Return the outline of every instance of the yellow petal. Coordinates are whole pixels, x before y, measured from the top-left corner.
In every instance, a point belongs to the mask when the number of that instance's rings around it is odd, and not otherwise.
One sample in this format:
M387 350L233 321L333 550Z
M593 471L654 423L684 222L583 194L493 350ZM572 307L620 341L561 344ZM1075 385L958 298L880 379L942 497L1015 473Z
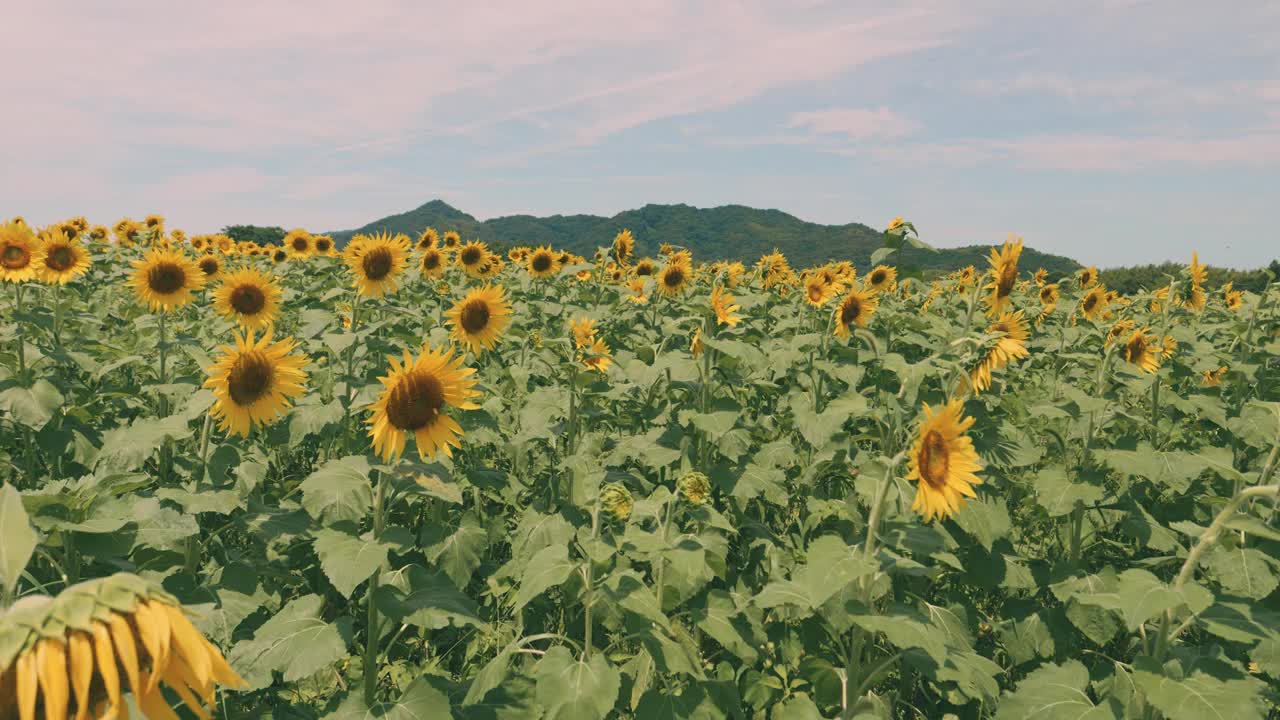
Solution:
M175 691L187 706L203 720L209 720L210 716L203 704L191 690L195 689L199 693L199 688L193 687L194 679L188 666L179 660L170 664L165 670L163 681ZM212 687L208 693L207 701L211 706L213 702Z
M129 686L136 697L144 694L139 678L139 666L137 652L133 637L133 631L129 624L121 615L111 614L109 621L111 636L121 665L129 682Z
M69 661L69 673L76 704L75 720L85 720L89 717L90 703L89 693L94 665L92 646L89 636L83 632L72 632L69 637L68 649Z
M38 677L36 653L34 648L30 648L19 657L16 664L16 693L20 720L35 720L35 714L38 692Z
M161 692L157 691L145 694L137 699L138 705L145 717L151 720L181 720L165 700Z
M153 620L156 624L157 632L160 642L160 657L158 663L161 667L167 664L171 649L171 624L167 614L163 610L163 604L153 600L144 603L150 612Z
M134 613L134 625L137 629L139 638L149 657L152 670L148 675L148 681L143 683L143 694L152 693L159 684L162 669L165 665L166 658L162 657L159 631L152 612L146 603L138 603Z
M116 661L112 646L110 634L106 626L96 621L93 625L93 645L98 671L102 678L108 701L110 717L116 717L118 713L123 711L123 705L120 698L120 685Z
M170 621L172 638L179 653L192 669L198 682L203 687L208 686L212 679L212 670L211 663L204 645L204 638L179 609L165 604L164 609Z
M214 680L230 688L238 688L245 687L248 683L236 673L227 662L221 653L212 643L205 639L205 643L212 666Z
M66 647L63 641L58 639L43 639L36 645L36 654L39 679L44 702L44 713L46 720L66 720L69 693L66 660Z

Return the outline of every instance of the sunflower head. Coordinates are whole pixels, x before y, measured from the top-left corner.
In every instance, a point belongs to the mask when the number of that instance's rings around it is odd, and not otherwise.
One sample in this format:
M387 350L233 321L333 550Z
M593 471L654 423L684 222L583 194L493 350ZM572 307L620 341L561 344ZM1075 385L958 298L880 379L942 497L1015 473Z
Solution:
M966 432L974 424L974 418L963 416L963 407L960 400L954 399L935 409L924 403L922 416L914 444L908 453L909 471L904 479L917 482L917 492L912 509L920 513L926 521L939 517L946 518L952 516L962 508L968 498L977 497L972 487L983 483L976 473L981 467L976 450Z
M735 298L721 286L716 286L712 292L710 300L711 306L715 314L718 324L733 326L738 325L742 318L735 313L741 308L735 302Z
M423 251L430 249L434 249L438 246L440 239L438 231L432 227L426 227L420 235L416 244L416 248Z
M25 282L35 279L39 271L40 263L39 253L41 244L35 234L26 224L11 221L0 226L0 279L6 282Z
M102 225L94 225L88 230L89 238L95 242L105 242L107 239L110 233L109 229Z
M606 513L616 519L624 521L629 518L634 507L634 500L632 495L626 487L619 483L610 483L602 488L599 496L600 506Z
M588 344L579 349L583 365L587 368L604 374L612 364L611 349L602 338L595 338Z
M1060 296L1060 292L1058 284L1054 283L1050 283L1041 287L1038 293L1038 296L1042 306L1052 306L1058 303Z
M1081 300L1080 309L1082 315L1087 319L1093 321L1102 318L1110 301L1107 293L1104 287L1100 285L1096 285L1089 290Z
M708 476L701 472L691 471L680 477L677 483L678 490L681 496L694 505L703 505L709 500L711 493L711 486Z
M246 330L262 330L271 326L276 316L282 291L267 275L254 268L245 267L227 275L214 292L214 309Z
M289 256L288 251L281 247L273 250L271 254L272 262L275 264L280 264L285 262Z
M976 394L991 388L993 372L1029 355L1026 345L1028 334L1028 327L1022 310L1014 312L1002 314L998 320L990 325L987 332L991 339L987 348L970 374L970 380Z
M638 277L645 277L653 275L656 268L654 262L649 258L643 258L637 262L633 269L633 273Z
M1213 387L1220 386L1224 377L1228 370L1224 365L1216 369L1211 369L1203 371L1202 376L1202 384L1207 387Z
M420 457L427 461L439 453L451 456L452 448L459 447L463 429L447 412L450 406L463 411L480 407L470 400L476 395L474 369L462 367L462 357L456 357L452 348L432 349L429 345L416 360L406 350L402 361L394 357L388 357L391 368L387 375L380 378L384 391L370 408L369 431L374 451L387 461L399 458L403 452L408 435L414 436Z
M335 248L332 237L328 235L318 235L313 237L313 245L314 253L318 256L330 256L334 254Z
M314 252L313 239L310 233L304 229L298 228L288 232L283 241L284 248L288 251L291 256L304 258L311 256Z
M868 287L860 289L856 287L849 292L835 309L835 327L834 334L839 337L848 337L854 327L865 327L878 308L879 298L876 292Z
M525 267L530 276L537 278L545 278L550 277L558 273L560 269L560 264L556 255L549 247L541 246L529 253L525 259Z
M1135 366L1144 373L1154 373L1159 370L1161 359L1161 348L1153 343L1155 339L1149 335L1147 328L1140 328L1133 331L1125 342L1124 349L1124 357L1126 362Z
M443 247L450 250L458 248L461 243L460 235L455 231L447 231L443 237Z
M624 229L615 236L612 246L612 251L615 259L620 263L626 263L634 252L635 238L629 229Z
M131 281L138 298L154 311L170 312L191 303L195 292L203 288L206 281L204 273L192 259L180 251L152 249L144 258L133 263L134 271Z
M37 273L40 280L48 284L65 284L87 272L91 264L89 253L77 236L69 237L61 233L55 233L44 236L37 260Z
M497 285L474 289L456 303L446 314L449 323L452 327L451 336L455 341L465 344L477 355L494 347L511 321L511 304L506 300L504 287Z
M648 297L646 293L646 289L647 281L642 277L638 277L627 281L626 286L629 293L625 298L630 302L634 304L644 304L648 302Z
M867 287L877 292L886 292L892 290L897 278L897 272L896 268L883 265L879 265L867 274L864 282Z
M475 276L487 260L489 253L487 244L479 240L472 240L459 248L456 259L457 264L469 275Z
M1078 284L1081 289L1086 289L1093 286L1097 282L1098 276L1098 272L1096 267L1090 266L1081 270L1078 276Z
M220 419L220 428L247 437L252 426L270 424L291 406L293 400L305 392L307 357L294 352L296 346L291 338L273 342L270 332L255 340L252 330L243 335L235 334L235 345L222 346L219 359L207 369L209 376L204 386L212 390L216 399L212 411L214 417Z
M829 301L844 289L840 284L832 281L822 273L814 273L805 280L804 287L804 293L805 301L811 306L817 308L823 307Z
M1033 282L1038 287L1042 287L1046 284L1048 276L1048 272L1044 267L1040 267L1033 276Z
M681 262L669 262L658 275L657 288L659 293L665 296L675 296L683 292L691 281L692 271L690 266Z
M579 317L570 321L569 326L576 347L581 348L590 346L597 337L597 328L593 319L586 317Z
M222 264L220 259L216 254L206 253L197 260L197 264L203 274L210 280L217 278L222 269Z
M400 235L393 237L384 232L373 236L356 236L348 246L345 259L354 278L353 283L361 296L380 297L396 291L400 275L406 270L409 251L407 237Z
M444 272L447 262L447 260L440 249L433 247L424 251L420 256L419 269L422 276L426 278L436 278L441 276Z
M998 250L992 250L989 260L990 269L989 274L990 280L985 287L990 291L985 299L989 315L995 316L1001 313L1011 300L1011 295L1016 285L1018 276L1018 261L1023 248L1023 238L1011 238Z

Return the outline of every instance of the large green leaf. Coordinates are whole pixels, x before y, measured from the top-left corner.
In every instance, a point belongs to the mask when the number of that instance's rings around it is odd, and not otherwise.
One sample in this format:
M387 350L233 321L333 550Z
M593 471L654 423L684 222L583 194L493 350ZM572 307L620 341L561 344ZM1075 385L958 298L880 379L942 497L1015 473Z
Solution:
M45 379L37 379L29 388L14 384L0 391L0 410L8 414L18 423L34 430L38 430L44 427L64 402L64 398L57 388Z
M1146 570L1130 569L1118 574L1116 587L1112 590L1103 590L1095 592L1085 591L1078 592L1073 596L1080 602L1118 611L1122 614L1127 628L1131 631L1136 631L1138 626L1159 613L1186 605L1193 612L1201 612L1213 602L1213 595L1204 588L1194 584L1184 585L1179 591L1174 589Z
M38 542L36 531L32 528L20 494L12 484L6 484L0 490L0 585L5 596L11 595Z
M323 716L323 720L426 720L430 718L448 718L451 714L451 706L447 697L429 684L427 675L413 681L396 701L378 702L371 706L365 704L362 692L358 690L351 692L335 711Z
M1197 668L1184 677L1172 677L1173 668L1169 666L1163 668L1151 658L1141 657L1135 661L1133 676L1135 684L1142 689L1149 703L1160 711L1170 720L1263 720L1266 710L1260 693L1264 688L1264 684L1251 678L1217 677Z
M314 548L320 559L322 569L333 585L343 597L350 597L357 587L380 569L386 561L391 545L372 539L372 533L366 533L358 537L345 531L333 528L324 528L314 532Z
M615 706L620 687L620 675L607 661L602 653L595 653L589 661L576 658L563 646L556 646L547 651L534 668L536 683L536 696L548 720L603 720Z
M364 519L372 505L373 495L370 480L370 467L365 456L347 456L330 461L307 477L300 486L303 506L310 515L326 524L344 521L359 522Z
M457 528L450 532L450 528L439 525L432 525L424 530L424 536L420 544L427 558L450 577L457 586L466 587L476 569L480 566L483 554L488 545L488 533L472 515L466 515Z
M256 631L252 639L239 642L233 648L228 658L234 669L254 688L262 688L272 684L272 672L281 672L286 682L300 680L347 656L347 649L352 640L352 621L348 616L326 621L322 615L323 599L317 595L304 595L291 601Z
M484 625L475 602L456 588L447 576L429 571L418 565L409 565L384 575L375 595L375 603L379 610L397 623L405 623L429 629L440 629L450 625L461 626L465 625L480 626Z
M1072 660L1062 665L1046 664L1024 678L1017 684L1015 692L1002 698L995 716L996 720L1117 720L1121 717L1119 711L1110 705L1095 703L1088 693L1089 681L1088 670L1078 661Z
M519 587L514 597L515 608L520 609L534 598L551 588L563 584L580 564L576 561L569 559L567 546L560 545L543 548L532 557L522 573Z
M854 579L876 572L877 564L863 557L857 547L849 546L841 537L826 534L812 542L807 552L805 564L794 571L789 579L771 581L756 595L754 602L759 608L770 608L786 604L807 610L815 610Z

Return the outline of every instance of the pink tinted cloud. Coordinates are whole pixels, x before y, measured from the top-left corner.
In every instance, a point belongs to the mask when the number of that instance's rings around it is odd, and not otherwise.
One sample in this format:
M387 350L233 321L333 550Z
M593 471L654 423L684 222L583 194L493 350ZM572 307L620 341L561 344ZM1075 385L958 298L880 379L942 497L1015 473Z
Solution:
M852 140L862 140L874 138L895 138L911 134L919 128L918 123L895 112L889 108L883 106L872 110L867 109L847 108L792 113L785 122L785 127L805 129L817 134L842 136Z

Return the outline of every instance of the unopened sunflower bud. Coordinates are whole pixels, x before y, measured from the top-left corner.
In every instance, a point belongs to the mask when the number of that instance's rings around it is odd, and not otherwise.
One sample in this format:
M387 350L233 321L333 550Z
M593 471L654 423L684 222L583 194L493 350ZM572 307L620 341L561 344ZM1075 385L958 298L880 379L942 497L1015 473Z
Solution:
M635 502L630 492L622 484L612 483L603 488L600 495L600 502L604 510L618 519L625 520L630 516Z
M709 500L711 490L708 477L700 472L693 471L686 474L678 480L678 487L680 494L692 504L699 505L705 504Z

